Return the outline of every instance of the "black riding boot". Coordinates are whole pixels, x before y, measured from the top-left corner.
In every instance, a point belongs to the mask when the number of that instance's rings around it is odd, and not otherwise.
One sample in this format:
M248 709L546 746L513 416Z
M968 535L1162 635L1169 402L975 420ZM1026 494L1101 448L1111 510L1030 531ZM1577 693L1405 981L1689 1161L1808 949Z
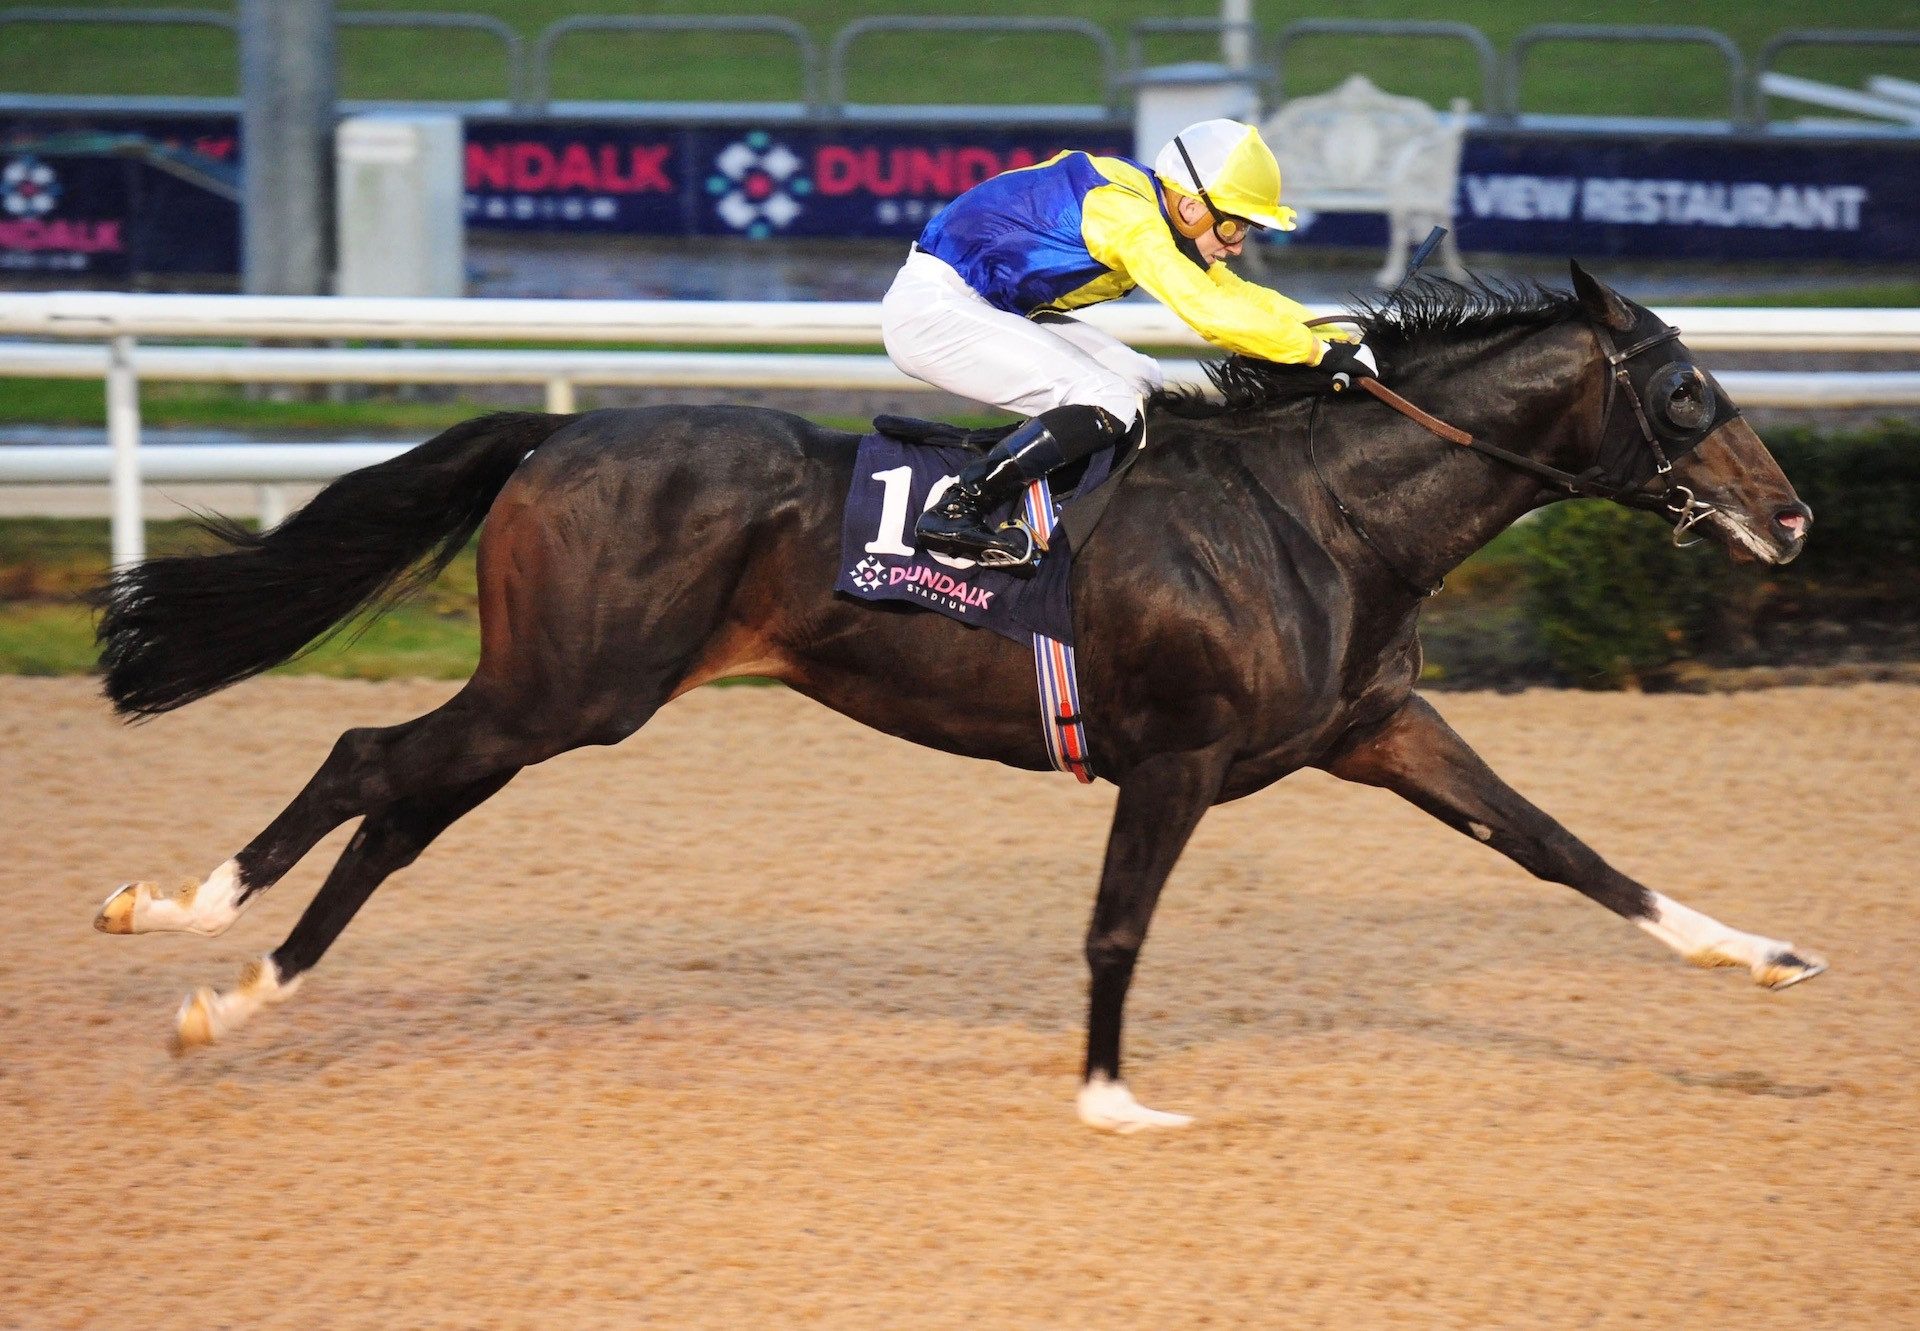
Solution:
M1001 568L1027 576L1035 570L1039 553L1026 529L1009 524L999 529L989 528L988 513L1019 495L1030 480L1021 469L1010 446L1039 423L1036 419L1027 423L966 468L937 504L920 515L915 528L918 543L931 552L974 560L984 566Z
M1023 423L979 460L969 465L936 505L920 515L915 530L920 544L931 552L965 558L1021 576L1034 574L1041 553L1026 528L1010 522L996 529L988 526L988 513L1021 493L1027 484L1070 462L1082 458L1124 437L1127 427L1102 408L1084 406L1055 408Z

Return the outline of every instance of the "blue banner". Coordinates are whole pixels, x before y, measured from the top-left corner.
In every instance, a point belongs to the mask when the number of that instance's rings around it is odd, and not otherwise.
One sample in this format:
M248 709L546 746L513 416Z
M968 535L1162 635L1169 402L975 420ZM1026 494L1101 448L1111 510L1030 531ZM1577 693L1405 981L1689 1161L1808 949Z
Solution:
M238 158L237 128L231 117L140 118L136 121L91 117L39 115L0 119L0 272L53 276L69 274L119 278L140 274L224 276L240 271L239 205L201 186L195 180L231 175ZM156 157L185 169L168 171Z
M996 173L1040 161L1066 146L1110 154L1132 152L1128 127L880 126L738 122L694 125L556 121L531 117L469 120L465 146L466 215L476 229L645 235L911 239L946 201ZM1490 252L1669 258L1910 262L1920 258L1920 143L1898 140L1564 134L1488 130L1468 136L1456 200L1460 246ZM230 171L240 159L232 117L123 117L75 114L0 118L0 271L95 274L233 274L239 266L238 207L126 149L142 140ZM1285 243L1378 246L1385 242L1384 218L1325 213L1308 219Z
M1129 151L1128 135L1114 128L1077 134L1057 129L886 128L731 125L688 127L476 121L466 127L466 215L473 226L519 230L585 230L653 234L912 238L944 203L998 172L1036 163L1071 145L1109 154Z

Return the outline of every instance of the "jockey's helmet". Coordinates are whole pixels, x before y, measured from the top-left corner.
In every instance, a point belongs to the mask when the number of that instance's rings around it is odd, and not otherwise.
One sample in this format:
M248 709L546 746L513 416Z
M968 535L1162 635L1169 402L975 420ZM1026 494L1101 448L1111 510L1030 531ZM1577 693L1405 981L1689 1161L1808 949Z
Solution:
M1229 119L1210 119L1185 128L1160 151L1154 162L1154 174L1175 193L1202 200L1215 215L1225 214L1267 228L1291 232L1295 227L1295 211L1280 204L1281 172L1274 155L1253 126Z

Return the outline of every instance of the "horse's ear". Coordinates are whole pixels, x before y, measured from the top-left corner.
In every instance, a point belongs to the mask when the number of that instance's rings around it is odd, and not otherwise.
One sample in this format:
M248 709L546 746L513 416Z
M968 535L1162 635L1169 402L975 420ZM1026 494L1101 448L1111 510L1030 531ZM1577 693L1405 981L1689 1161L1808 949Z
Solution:
M1588 315L1605 327L1618 332L1631 331L1637 324L1637 317L1628 303L1603 283L1591 275L1575 260L1569 260L1574 291Z

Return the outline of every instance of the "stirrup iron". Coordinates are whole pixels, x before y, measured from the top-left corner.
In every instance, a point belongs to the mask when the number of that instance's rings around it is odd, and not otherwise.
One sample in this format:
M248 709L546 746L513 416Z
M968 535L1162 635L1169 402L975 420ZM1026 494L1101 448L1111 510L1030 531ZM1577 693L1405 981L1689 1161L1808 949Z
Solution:
M995 528L996 532L1018 530L1026 538L1026 548L1018 557L996 549L987 549L980 552L975 560L980 566L990 568L1006 568L1038 565L1038 555L1043 553L1045 548L1039 541L1031 526L1024 519L1015 518Z

